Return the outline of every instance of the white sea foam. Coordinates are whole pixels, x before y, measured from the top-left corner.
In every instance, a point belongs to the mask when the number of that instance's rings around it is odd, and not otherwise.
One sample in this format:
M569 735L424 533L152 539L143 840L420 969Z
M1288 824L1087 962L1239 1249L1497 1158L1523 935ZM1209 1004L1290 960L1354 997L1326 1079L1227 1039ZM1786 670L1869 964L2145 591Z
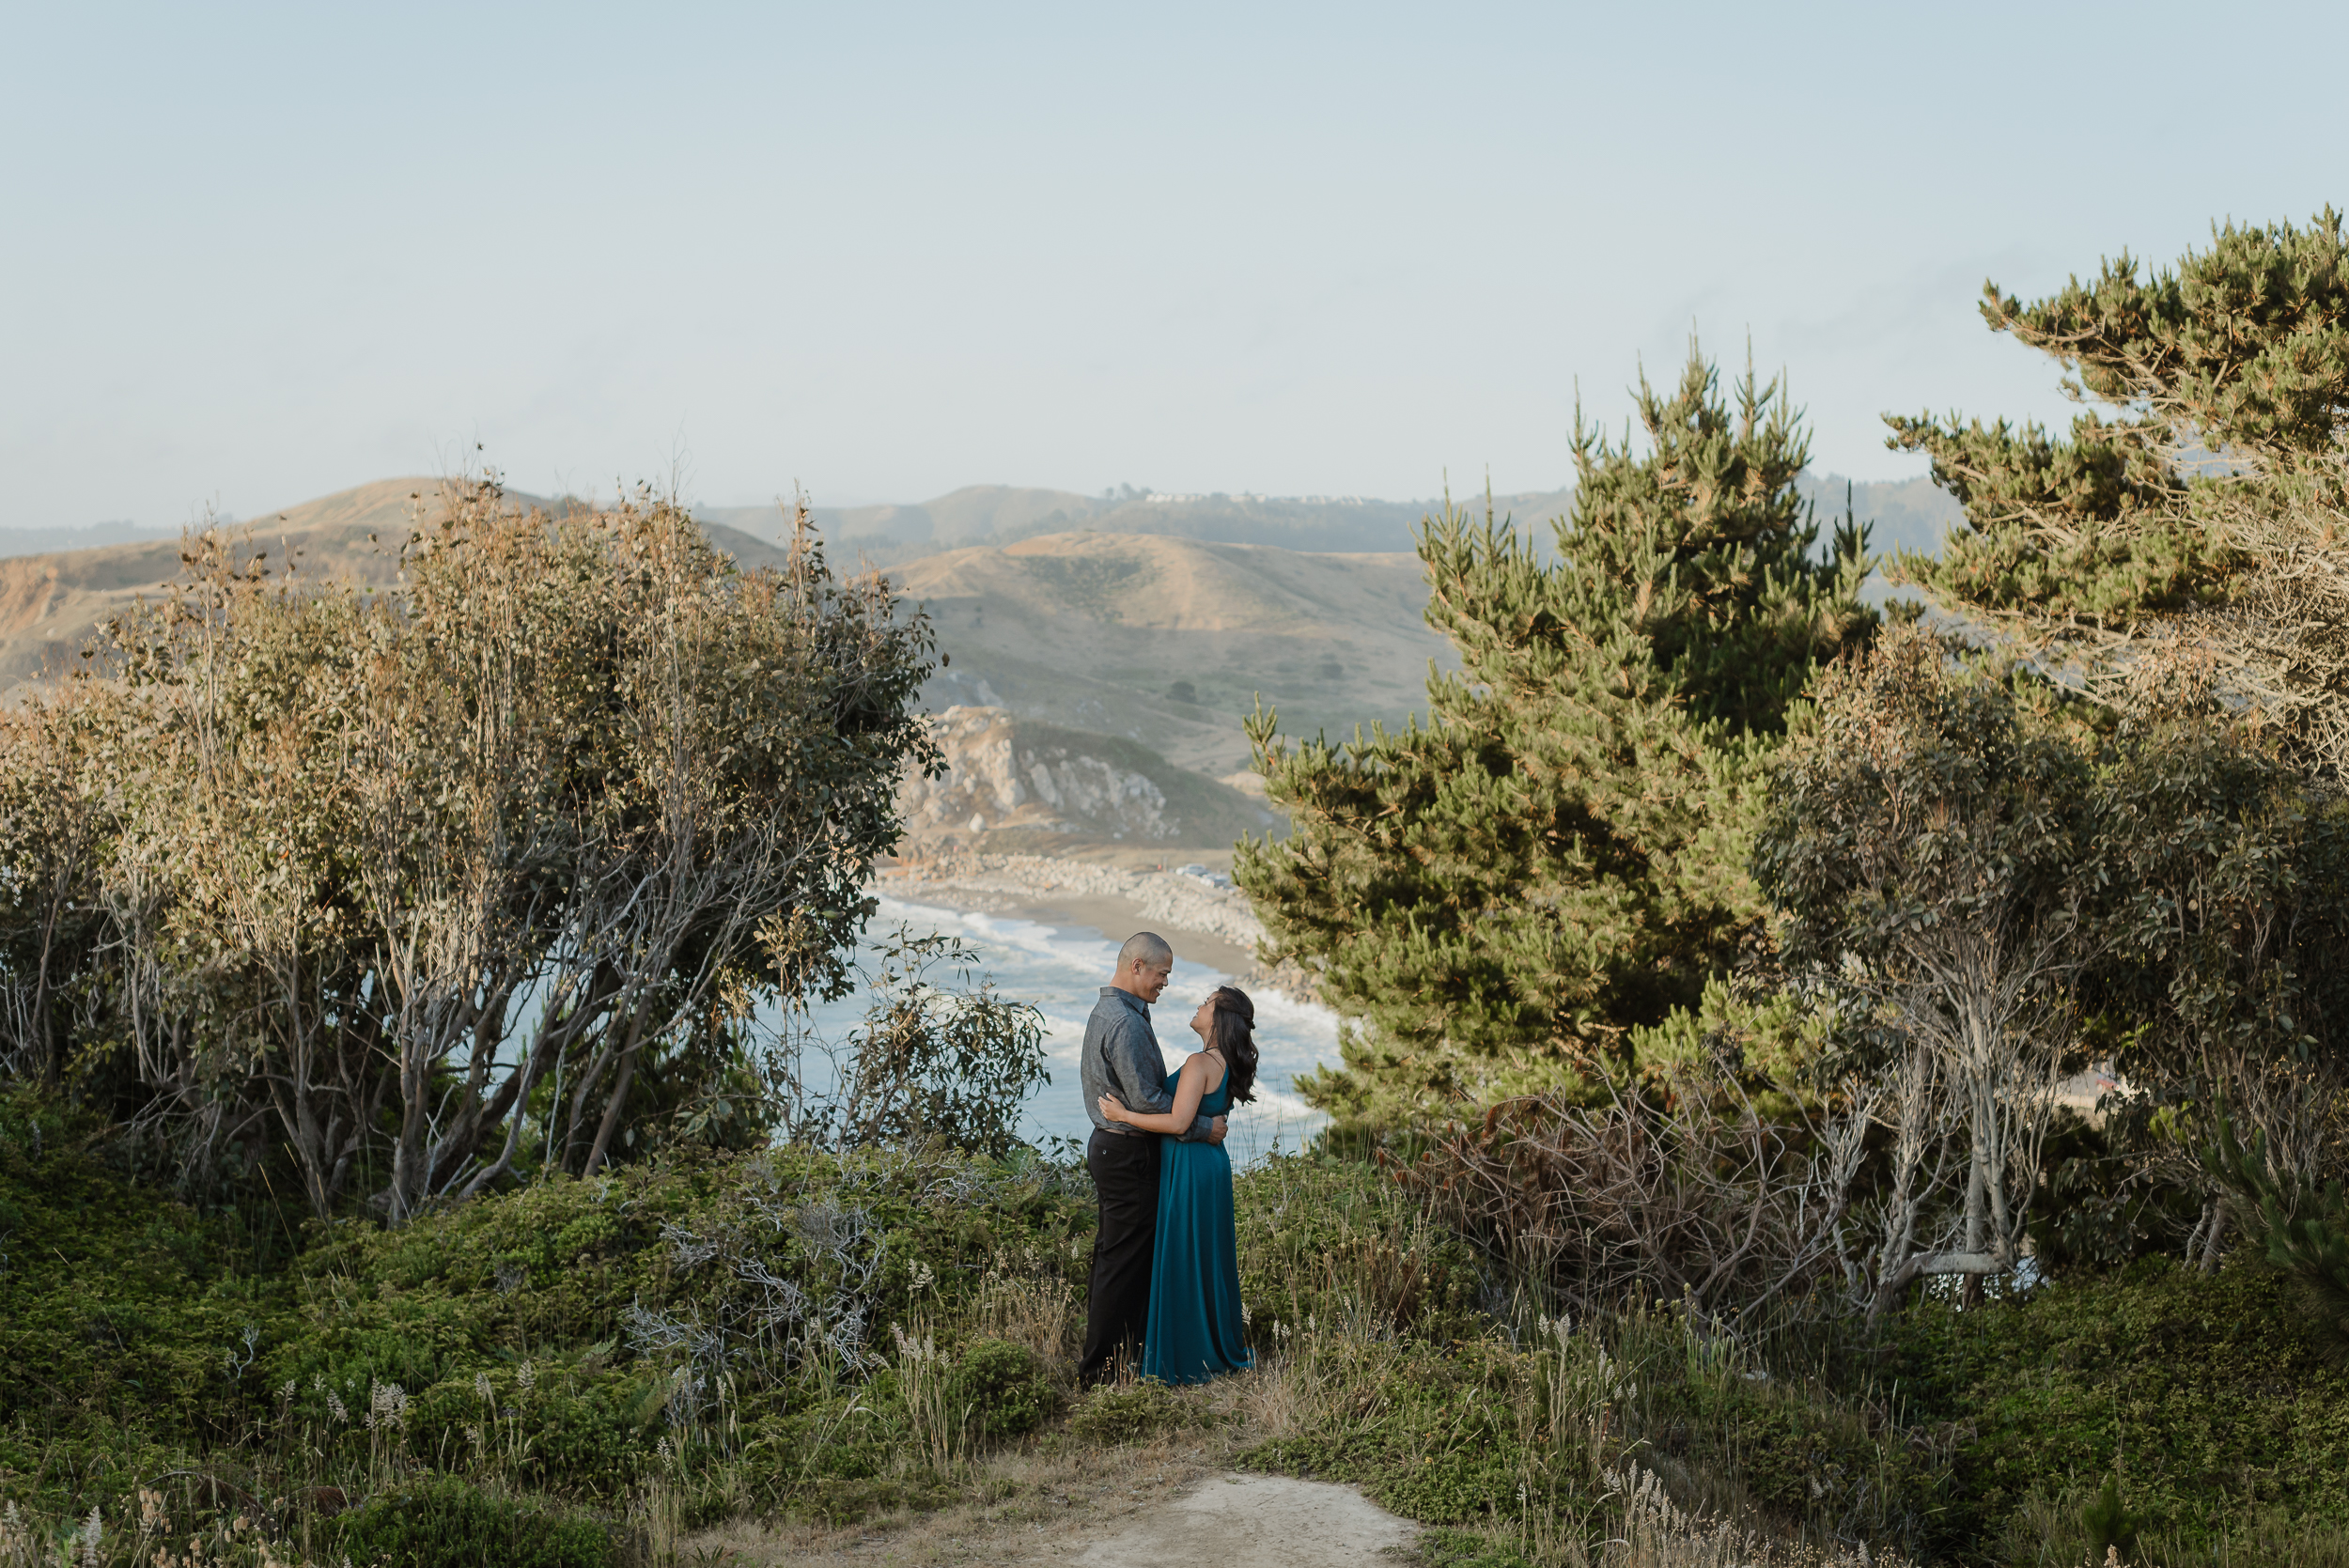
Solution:
M903 924L915 936L933 932L958 937L979 953L978 971L991 976L1000 995L1036 1005L1044 1019L1050 1081L1026 1106L1022 1128L1031 1139L1083 1139L1091 1129L1079 1085L1079 1060L1086 1019L1115 964L1116 944L1091 931L995 915L957 911L882 896L866 939L871 949ZM1337 1058L1337 1018L1329 1009L1268 992L1255 993L1260 1066L1255 1099L1236 1111L1226 1143L1237 1160L1251 1163L1274 1148L1295 1151L1315 1133L1325 1119L1294 1093L1292 1079ZM1178 933L1176 964L1168 988L1152 1011L1169 1072L1197 1045L1187 1022L1198 1004L1233 976L1181 957ZM812 1009L812 1021L826 1037L841 1040L863 1015L866 998L861 993Z

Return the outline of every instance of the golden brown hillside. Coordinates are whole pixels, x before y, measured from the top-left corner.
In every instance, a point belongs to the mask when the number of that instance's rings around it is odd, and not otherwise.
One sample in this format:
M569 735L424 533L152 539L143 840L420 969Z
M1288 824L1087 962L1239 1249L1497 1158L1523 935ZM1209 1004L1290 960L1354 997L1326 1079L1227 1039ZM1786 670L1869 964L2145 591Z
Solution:
M1456 663L1446 642L1423 623L1425 592L1417 557L1406 554L1307 554L1267 546L1211 543L1166 536L1081 533L1043 536L1001 548L971 548L904 563L889 571L908 595L927 604L951 663L930 684L931 706L978 703L1057 724L1137 739L1188 769L1218 777L1249 766L1240 722L1260 693L1290 731L1328 726L1334 732L1373 718L1397 721L1421 702L1429 660Z
M180 542L172 538L0 560L0 691L60 668L85 646L105 620L129 609L140 597L155 598L180 570ZM375 482L234 525L275 572L289 560L303 576L382 585L397 579L398 545L416 516L430 520L440 515L441 480L403 477ZM711 537L746 567L778 564L783 556L773 546L729 528L710 525ZM521 505L546 505L540 498L509 491Z

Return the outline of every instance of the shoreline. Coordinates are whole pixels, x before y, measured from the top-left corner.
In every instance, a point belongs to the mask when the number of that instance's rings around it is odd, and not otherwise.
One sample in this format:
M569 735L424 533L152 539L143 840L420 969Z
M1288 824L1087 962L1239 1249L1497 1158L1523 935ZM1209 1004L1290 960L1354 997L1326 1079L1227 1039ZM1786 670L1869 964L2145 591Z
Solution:
M1004 915L1047 925L1091 930L1114 942L1144 928L1164 936L1181 959L1219 970L1245 988L1272 990L1304 1002L1317 1001L1304 976L1286 965L1277 971L1256 956L1265 931L1240 893L1170 870L1140 869L1070 857L957 849L930 858L883 866L866 888L876 893L967 913Z

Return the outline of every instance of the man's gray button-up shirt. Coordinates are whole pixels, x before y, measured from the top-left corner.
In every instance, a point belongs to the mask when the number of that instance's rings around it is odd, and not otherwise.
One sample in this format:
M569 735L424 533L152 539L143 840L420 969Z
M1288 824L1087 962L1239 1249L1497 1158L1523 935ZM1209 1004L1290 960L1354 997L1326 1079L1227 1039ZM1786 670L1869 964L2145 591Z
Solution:
M1081 1057L1081 1079L1086 1113L1097 1128L1117 1136L1153 1136L1135 1127L1104 1120L1097 1105L1102 1094L1114 1094L1128 1110L1160 1115L1172 1111L1174 1099L1165 1087L1166 1068L1151 1024L1148 1005L1139 997L1115 986L1101 986L1100 997L1088 1019ZM1199 1116L1180 1137L1187 1141L1206 1141L1212 1132L1212 1117Z

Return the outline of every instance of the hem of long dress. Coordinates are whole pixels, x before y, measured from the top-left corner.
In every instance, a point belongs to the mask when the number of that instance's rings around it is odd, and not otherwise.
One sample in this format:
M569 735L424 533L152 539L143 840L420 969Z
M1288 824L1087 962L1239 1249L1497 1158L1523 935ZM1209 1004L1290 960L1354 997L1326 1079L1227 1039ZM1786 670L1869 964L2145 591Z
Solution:
M1254 1363L1252 1352L1248 1358L1237 1363L1188 1375L1181 1375L1149 1370L1145 1364L1139 1375L1143 1381L1153 1381L1172 1386L1195 1386L1238 1373L1252 1370Z

